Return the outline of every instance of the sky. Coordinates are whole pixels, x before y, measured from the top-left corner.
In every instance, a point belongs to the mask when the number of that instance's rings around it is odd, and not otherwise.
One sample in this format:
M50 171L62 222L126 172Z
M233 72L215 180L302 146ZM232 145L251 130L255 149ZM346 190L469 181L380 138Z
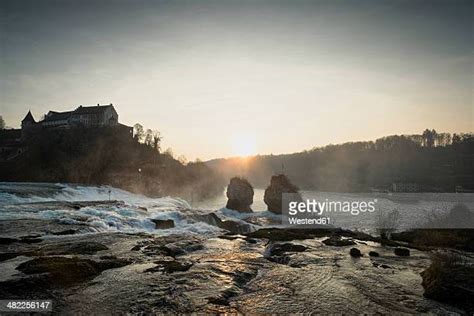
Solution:
M372 140L386 135L420 133L426 128L444 132L474 132L473 1L383 0L268 1L260 0L179 1L65 0L0 0L0 112L9 127L17 127L29 109L37 120L50 110L71 110L79 105L114 104L122 123L132 125L138 122L147 128L159 130L163 137L163 148L171 147L176 156L183 155L192 160L251 154L290 153L325 145L361 140Z

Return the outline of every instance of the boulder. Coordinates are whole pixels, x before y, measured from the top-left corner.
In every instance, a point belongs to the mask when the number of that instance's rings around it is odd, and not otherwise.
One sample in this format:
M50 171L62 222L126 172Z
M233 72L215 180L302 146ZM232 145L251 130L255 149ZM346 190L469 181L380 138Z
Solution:
M438 255L433 258L432 263L429 268L421 272L422 280L422 285L424 289L424 296L428 298L455 306L464 310L467 314L471 315L474 311L474 300L471 299L474 297L474 267L459 260L455 255L452 254L448 255Z
M222 219L214 213L210 213L206 214L194 215L192 219L204 222L210 225L216 226L226 230L233 234L243 234L252 232L255 230L253 225L247 223L243 221L235 220L226 220Z
M353 240L349 239L342 239L342 237L337 235L334 235L322 241L325 245L331 246L335 246L337 247L354 245L356 244Z
M351 247L350 252L351 257L357 258L362 257L362 254L360 250L356 248L352 248Z
M301 195L299 193L299 188L293 185L290 181L284 174L272 176L270 186L267 187L264 194L264 201L268 208L268 211L278 214L282 214L282 205L283 193L290 193L297 194L298 201L302 201Z
M174 221L170 219L169 220L151 219L152 222L155 223L155 229L165 229L174 228L175 226Z
M369 254L370 257L379 257L379 253L374 251L370 251Z
M287 252L302 252L307 251L308 247L301 245L289 243L278 243L270 245L267 249L267 252L269 256L278 256L283 254Z
M406 248L398 247L394 249L394 254L398 256L410 256L410 250Z
M249 182L243 178L235 177L230 180L229 186L228 184L226 195L228 199L226 206L226 208L244 213L252 213L250 206L253 202L253 198L254 192L253 188Z
M264 255L265 258L270 261L281 264L289 264L291 259L290 253L302 252L307 251L308 247L301 245L289 243L276 243L268 245L266 249Z

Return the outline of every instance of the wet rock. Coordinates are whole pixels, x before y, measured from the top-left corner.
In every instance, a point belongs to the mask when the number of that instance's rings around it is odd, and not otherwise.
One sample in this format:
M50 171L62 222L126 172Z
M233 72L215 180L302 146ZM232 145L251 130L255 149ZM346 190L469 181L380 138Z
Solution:
M268 208L268 211L278 214L282 214L282 195L285 193L293 193L297 195L298 202L303 200L299 194L299 188L293 185L290 181L284 174L272 176L270 185L266 189L264 195L264 201Z
M174 257L187 253L203 249L202 240L196 237L189 236L175 235L171 235L158 238L153 241L148 245L144 246L143 252L149 256L162 255L172 257Z
M101 272L105 270L119 268L128 265L132 263L133 262L128 259L114 258L111 258L103 260L99 261L96 261L96 265Z
M280 225L282 220L275 217L271 217L253 216L249 216L242 219L242 220L248 223L260 226L265 226Z
M8 245L18 241L18 239L2 237L1 239L0 237L0 245Z
M238 295L240 291L238 287L237 286L233 286L226 290L225 290L216 297L211 297L207 298L208 303L218 305L228 306L229 304L229 300L233 297L237 296Z
M342 239L342 237L340 236L334 235L322 241L325 245L331 246L335 246L337 247L354 245L356 244L353 240L349 239Z
M362 254L360 250L356 248L351 248L349 254L350 252L350 256L356 258L362 257Z
M160 260L154 262L158 265L155 267L150 268L144 271L147 272L166 272L164 273L182 272L187 271L192 267L193 263L189 262L183 262L175 260Z
M52 291L50 282L48 282L48 277L45 275L35 275L33 276L24 277L17 279L11 279L4 281L0 282L0 297L12 299L13 298L18 299L22 299L26 298L31 299L53 299L57 304L61 299L57 296L56 291Z
M151 219L151 220L155 225L155 229L167 229L174 228L175 226L174 221L170 219L169 220Z
M302 252L307 251L308 247L301 245L289 243L276 243L274 244L270 244L267 248L264 257L268 260L276 263L283 264L289 264L291 257L289 253Z
M399 247L394 249L394 254L398 256L410 256L410 250L406 248Z
M0 253L0 262L1 262L12 259L22 254L16 253Z
M279 264L288 265L291 259L291 257L290 256L285 254L285 255L276 256L272 256L265 258L268 260L272 262L278 263Z
M370 251L369 254L370 257L379 257L379 253L374 251Z
M474 313L474 302L472 299L474 296L474 266L465 264L461 261L456 259L455 255L438 255L433 258L432 263L429 268L425 270L421 273L422 279L422 285L425 291L424 296L428 298L455 306L464 310L469 314Z
M224 306L228 306L230 304L230 300L234 297L238 296L242 292L242 288L254 278L257 274L257 270L251 270L243 271L237 270L232 273L232 286L231 286L220 293L215 297L208 297L207 299L208 303Z
M59 244L48 245L41 248L34 253L37 255L77 255L81 254L90 255L94 254L99 251L108 250L108 247L100 243L92 241L85 242L74 242Z
M52 232L53 235L59 235L57 236L67 235L71 235L76 234L77 230L73 229L68 229L64 230L56 232Z
M218 236L218 238L227 240L231 240L242 239L243 237L239 235L222 235Z
M103 260L113 260L117 259L117 257L113 255L103 255L105 256L100 256L100 259Z
M26 236L20 238L19 242L22 243L30 244L39 243L43 241L41 238Z
M20 239L32 239L41 237L43 235L37 234L27 234L29 235L20 236Z
M263 228L256 231L244 234L248 237L253 238L263 238L276 241L283 241L300 240L316 238L332 235L334 231L333 229L325 228L304 229L296 228Z
M189 243L184 243L180 244L171 244L163 246L160 246L158 249L164 254L168 256L175 257L186 253L195 251L203 249L203 247L201 244Z
M112 260L96 261L88 259L61 257L40 257L20 264L16 269L26 274L35 274L48 273L48 281L52 282L57 285L67 285L85 281L93 278L99 274L104 270L121 267L130 263L128 261L116 259Z
M302 252L307 251L308 247L301 245L289 243L282 243L284 244L276 243L278 244L273 244L268 247L267 250L269 256L278 256L284 254L282 253L291 252Z
M251 213L252 211L251 207L250 207L253 202L253 198L254 192L253 188L249 182L243 178L235 177L230 180L229 186L228 184L226 195L228 199L226 206L226 208L238 211L244 213Z
M250 232L254 230L253 226L241 221L226 220L222 220L218 227L222 228L229 231L230 232L236 234L241 234Z
M137 251L141 250L142 246L140 245L136 245L130 249L132 250L130 251Z
M252 238L248 238L244 239L247 240L245 241L251 244L256 244L257 242L257 240Z
M254 226L243 221L225 220L221 219L219 216L214 213L209 213L205 214L193 215L193 219L204 222L209 224L226 230L233 234L243 234L255 231Z
M78 210L85 207L92 207L102 205L106 205L121 206L125 205L124 201L112 200L103 200L101 201L82 201L66 202L62 202L66 205L71 208Z
M354 231L337 228L338 229L334 229L334 235L337 235L348 238L356 239L362 244L367 244L359 241L375 241L373 242L379 241L378 239L370 235L360 231Z

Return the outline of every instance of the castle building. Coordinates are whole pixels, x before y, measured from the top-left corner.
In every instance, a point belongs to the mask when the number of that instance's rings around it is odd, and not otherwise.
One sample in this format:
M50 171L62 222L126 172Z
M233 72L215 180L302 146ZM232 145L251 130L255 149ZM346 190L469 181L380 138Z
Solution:
M30 110L21 122L21 129L16 129L0 130L0 161L4 161L12 159L21 154L27 149L27 141L33 136L40 133L45 130L79 129L84 128L88 129L99 128L113 128L115 132L125 137L133 138L133 127L122 124L118 122L118 114L112 104L106 105L101 105L97 104L96 106L83 106L81 105L74 110L65 112L49 111L42 120L36 121Z
M55 111L50 111L45 115L43 120L36 122L30 111L26 115L21 124L21 132L23 140L41 129L48 129L52 128L56 129L87 128L116 127L119 131L129 134L132 138L133 134L133 128L119 123L118 120L118 114L112 104L106 105L101 105L97 104L96 106L83 106L81 105L72 111L59 112Z
M118 115L112 104L102 106L98 104L97 106L80 106L73 111L62 112L50 111L46 114L44 120L39 123L44 127L70 127L74 126L79 127L85 127L89 128L93 127L114 126L118 125Z

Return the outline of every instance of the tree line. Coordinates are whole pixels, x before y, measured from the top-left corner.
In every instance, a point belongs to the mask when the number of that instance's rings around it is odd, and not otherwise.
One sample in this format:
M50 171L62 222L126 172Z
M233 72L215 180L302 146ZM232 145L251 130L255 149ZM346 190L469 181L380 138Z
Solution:
M293 183L304 189L343 192L356 192L376 190L391 190L394 183L411 183L416 185L420 191L451 192L457 188L474 190L474 138L472 133L458 134L440 133L428 129L417 135L394 135L381 138L374 141L352 142L336 145L330 145L297 153L280 155L261 155L246 159L236 158L211 160L207 164L227 178L237 175L244 176L256 187L264 188L268 185L271 175L283 173L289 176Z
M80 128L74 129L44 129L25 141L25 152L12 160L0 163L0 181L25 181L58 182L90 184L107 184L122 188L132 192L142 193L151 196L175 195L185 198L202 199L221 193L224 186L223 180L217 173L201 162L184 163L174 158L169 151L161 153L160 148L162 137L158 131L144 130L140 124L136 124L133 137L112 127L89 129Z

